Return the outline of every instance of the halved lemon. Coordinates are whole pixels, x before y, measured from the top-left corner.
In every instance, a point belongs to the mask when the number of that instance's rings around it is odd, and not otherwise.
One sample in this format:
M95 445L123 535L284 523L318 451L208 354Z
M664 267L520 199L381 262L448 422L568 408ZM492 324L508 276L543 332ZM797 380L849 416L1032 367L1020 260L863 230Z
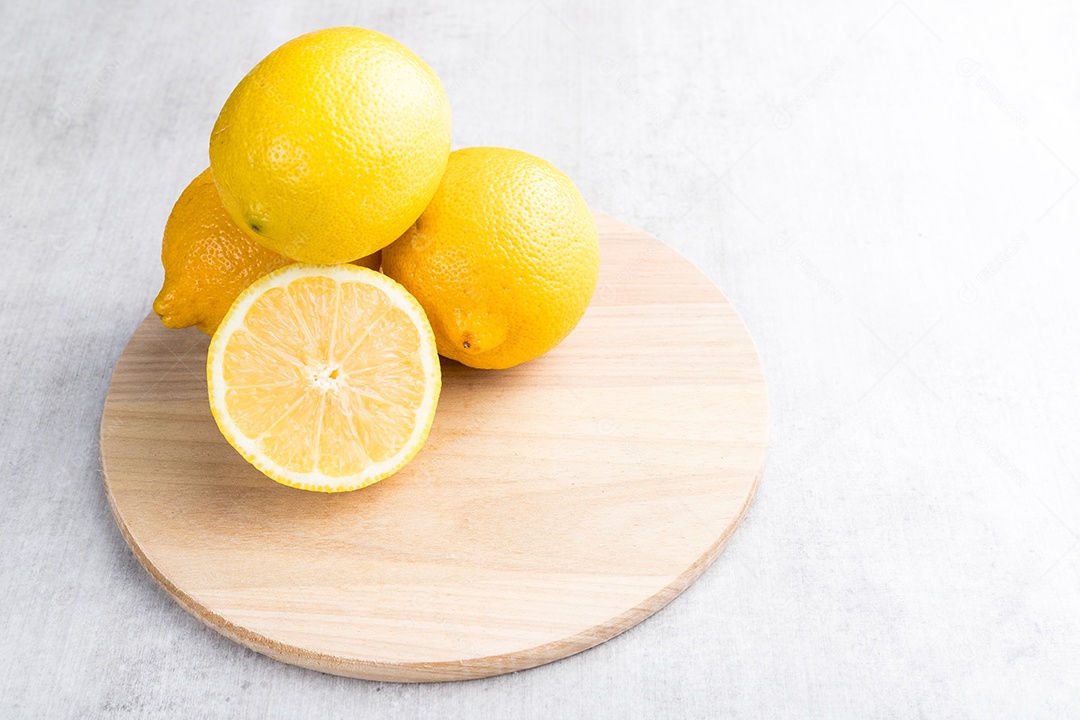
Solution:
M250 463L276 482L303 489L330 492L354 490L384 479L404 466L421 448L430 430L441 386L440 367L433 332L420 305L400 284L375 271L351 265L330 266L298 264L284 267L257 280L239 295L213 336L208 353L207 368L210 409L224 437Z

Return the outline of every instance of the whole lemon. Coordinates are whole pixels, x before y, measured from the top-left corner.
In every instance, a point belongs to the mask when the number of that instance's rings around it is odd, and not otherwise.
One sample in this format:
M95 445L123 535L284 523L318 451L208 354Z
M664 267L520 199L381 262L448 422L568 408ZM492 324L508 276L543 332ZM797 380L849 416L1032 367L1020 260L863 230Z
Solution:
M584 314L597 282L599 266L598 236L590 210L573 182L550 163L522 151L476 146L451 153L448 166L434 198L413 226L383 251L383 271L407 288L423 306L432 324L439 353L471 367L491 369L507 368L537 357L552 349L569 334Z
M258 278L293 261L269 250L250 239L246 233L230 219L223 206L208 168L191 182L179 197L167 221L162 242L162 262L165 272L164 283L152 306L165 326L172 328L195 326L208 334L212 334L238 295ZM378 270L380 261L378 252L355 263Z
M258 63L231 93L216 122L209 142L210 165L224 205L233 220L269 249L299 261L329 264L347 262L373 253L393 241L415 221L434 194L444 171L450 147L450 109L445 89L433 70L403 44L372 30L340 26L310 33L287 42Z

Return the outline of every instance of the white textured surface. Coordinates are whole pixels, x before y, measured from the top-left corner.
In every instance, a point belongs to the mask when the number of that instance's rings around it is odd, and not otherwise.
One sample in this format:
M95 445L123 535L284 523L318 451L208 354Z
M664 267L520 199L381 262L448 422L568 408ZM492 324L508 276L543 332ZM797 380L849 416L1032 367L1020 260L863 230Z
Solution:
M1078 263L1080 18L1071 3L791 2L557 4L553 2L265 2L241 11L207 3L83 3L55 0L0 9L0 234L3 256L0 308L3 479L0 494L0 715L6 717L603 717L1074 716L1080 713L1080 344ZM760 346L773 398L773 452L756 504L721 558L693 587L657 616L603 646L550 666L490 680L439 686L382 685L331 677L276 663L234 645L188 616L140 568L111 521L97 469L97 427L111 367L158 289L160 231L177 194L206 164L207 133L230 88L259 57L297 33L338 23L373 27L401 39L437 68L452 95L455 145L493 144L522 148L548 158L574 178L592 205L653 232L702 267L736 303Z

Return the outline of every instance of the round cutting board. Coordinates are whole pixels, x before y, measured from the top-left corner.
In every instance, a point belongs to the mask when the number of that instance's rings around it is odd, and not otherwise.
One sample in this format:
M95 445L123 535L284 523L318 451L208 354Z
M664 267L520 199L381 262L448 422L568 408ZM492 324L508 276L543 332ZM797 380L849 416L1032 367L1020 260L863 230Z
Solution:
M152 315L139 326L115 368L101 423L101 452L105 489L117 522L133 551L152 576L190 613L238 643L283 661L339 675L390 681L445 681L489 676L544 664L601 643L655 613L697 578L717 555L748 508L763 470L767 430L766 388L758 355L742 321L720 291L684 258L640 230L598 213L602 255L600 283L583 321L561 345L541 358L509 370L480 372L444 359L442 396L428 442L414 460L394 476L362 490L338 494L313 493L278 485L247 464L222 438L208 408L205 367L208 338L196 329L168 330Z

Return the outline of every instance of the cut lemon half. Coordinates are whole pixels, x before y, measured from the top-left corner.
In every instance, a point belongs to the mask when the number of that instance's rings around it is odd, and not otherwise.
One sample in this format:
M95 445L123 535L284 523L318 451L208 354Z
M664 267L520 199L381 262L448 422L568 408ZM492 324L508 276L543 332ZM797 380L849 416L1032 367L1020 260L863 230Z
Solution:
M210 409L224 437L249 462L274 481L297 488L328 492L354 490L384 479L404 466L421 448L430 430L441 386L440 367L433 333L421 306L400 284L375 271L351 265L330 266L298 264L284 267L257 280L238 296L213 336L208 352L207 369Z

